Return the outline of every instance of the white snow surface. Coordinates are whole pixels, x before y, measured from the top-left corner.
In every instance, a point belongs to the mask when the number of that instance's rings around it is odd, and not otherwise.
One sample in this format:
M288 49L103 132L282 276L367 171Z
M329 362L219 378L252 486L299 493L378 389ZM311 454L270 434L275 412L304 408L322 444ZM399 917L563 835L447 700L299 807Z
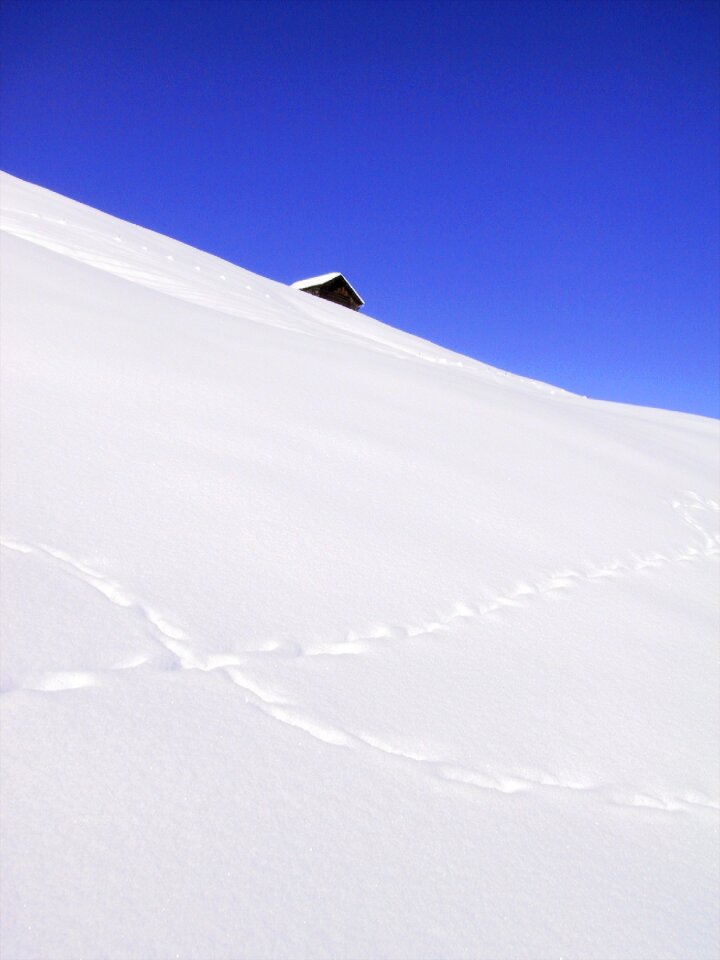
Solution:
M342 274L336 271L301 280L296 281L291 284L292 288L301 289L306 286L311 286L324 283L330 280L343 276Z
M620 958L709 960L718 956L718 422L706 418L591 400L500 371L3 174L2 199L2 960L223 960Z

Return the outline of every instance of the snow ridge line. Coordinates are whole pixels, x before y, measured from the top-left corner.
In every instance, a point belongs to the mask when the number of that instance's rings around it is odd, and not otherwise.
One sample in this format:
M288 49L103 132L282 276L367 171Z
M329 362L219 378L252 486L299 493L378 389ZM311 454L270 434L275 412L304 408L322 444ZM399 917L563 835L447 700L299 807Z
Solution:
M7 213L17 214L17 211L4 211L0 229L11 235L121 279L192 304L228 315L279 328L292 333L311 335L307 330L270 320L261 321L244 311L238 309L236 297L219 293L216 289L208 284L208 280L226 281L227 277L222 273L204 274L199 266L195 267L192 286L176 272L160 273L160 263L150 267L147 262L147 247L140 247L141 254L134 260L120 257L122 239L118 237L88 235L93 239L100 240L108 246L104 253L96 243L91 247L87 246L87 238L82 236L72 241L53 238L21 225L8 218ZM63 221L47 218L42 218L56 224L68 225ZM175 260L171 254L164 258L171 263ZM251 290L251 286L245 285L244 289Z
M255 289L240 277L238 281L227 283L230 271L238 268L191 248L160 236L153 237L157 246L152 250L134 240L129 243L117 233L100 233L71 223L66 219L5 207L0 210L0 230L11 235L127 281L192 304L251 322L318 339L330 335L405 361L414 361L457 369L475 377L477 362L431 344L421 346L389 340L365 330L357 330L329 312L320 319L315 301L313 311L304 310L302 299L293 310L293 325L283 321L282 314L288 312L275 310L272 320L267 314L261 319L239 303L237 294ZM492 370L493 376L522 380L539 390L551 394L568 393L562 389L502 371ZM188 260L176 260L173 254L163 253L159 243L166 249L181 249ZM35 225L39 221L54 228L54 236ZM203 259L207 265L202 267L191 260ZM276 299L271 293L264 293L264 300Z
M426 356L414 348L385 341L381 338L360 332L329 318L320 319L306 310L294 310L295 324L284 323L280 312L275 309L272 320L267 314L262 318L255 315L238 299L238 295L254 289L243 277L227 283L228 273L217 271L238 269L233 264L214 263L203 267L175 260L175 256L156 249L151 252L147 246L128 243L118 234L97 233L69 224L67 220L5 208L0 211L0 230L95 269L185 302L258 324L317 339L330 335L390 354L400 359L419 359L441 364L462 367L462 361ZM60 236L51 236L34 225L35 220L63 228ZM189 249L184 252L206 260L207 254ZM275 300L271 293L264 293L264 300Z
M472 770L443 760L400 749L373 736L356 733L318 721L292 703L263 688L239 668L249 664L253 655L283 652L278 646L235 654L210 654L201 659L190 645L191 637L181 628L82 561L78 561L63 551L40 544L34 546L19 541L0 539L0 545L13 551L46 559L68 574L92 587L115 605L132 610L143 620L163 653L171 657L165 668L219 672L245 693L247 703L278 722L300 730L322 743L380 753L421 769L436 779L466 788L507 794L549 789L587 793L613 805L654 809L669 812L691 812L698 809L720 810L720 805L701 792L692 790L673 796L625 785L602 784L558 778L546 772L502 773ZM467 604L457 604L455 612L442 622L407 628L407 638L441 629L447 630L452 620L485 615L505 606L518 607L517 598L569 587L577 581L614 577L670 563L718 556L720 551L713 542L703 550L691 547L671 557L655 553L628 564L616 561L594 568L583 576L574 571L552 574L543 590L521 583L507 597L497 597L489 605L475 612ZM44 674L22 689L49 692L63 691L98 685L103 676L148 664L148 658L141 656L119 667L95 671L62 671ZM399 638L396 633L379 629L372 636L363 638L357 635L340 644L304 649L299 646L291 652L295 655L311 655L365 652L364 642Z

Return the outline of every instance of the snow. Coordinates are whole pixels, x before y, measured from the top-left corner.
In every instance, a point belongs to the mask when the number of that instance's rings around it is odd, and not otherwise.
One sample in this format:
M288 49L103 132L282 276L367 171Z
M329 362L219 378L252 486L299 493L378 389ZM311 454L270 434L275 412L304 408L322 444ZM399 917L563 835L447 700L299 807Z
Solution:
M474 958L715 958L720 948L718 909L718 425L711 419L585 399L490 367L3 174L2 181L2 692L2 960L238 960L242 958Z
M344 276L338 272L331 272L325 274L297 281L291 284L292 287L298 289L303 289L310 286L320 285L329 281Z

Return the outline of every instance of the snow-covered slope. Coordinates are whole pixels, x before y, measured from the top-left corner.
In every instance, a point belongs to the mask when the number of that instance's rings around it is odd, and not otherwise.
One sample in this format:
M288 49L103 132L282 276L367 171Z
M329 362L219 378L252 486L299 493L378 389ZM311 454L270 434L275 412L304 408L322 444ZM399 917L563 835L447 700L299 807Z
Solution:
M718 423L704 418L592 401L491 368L5 175L2 198L3 960L239 960L243 958L712 958L718 951Z

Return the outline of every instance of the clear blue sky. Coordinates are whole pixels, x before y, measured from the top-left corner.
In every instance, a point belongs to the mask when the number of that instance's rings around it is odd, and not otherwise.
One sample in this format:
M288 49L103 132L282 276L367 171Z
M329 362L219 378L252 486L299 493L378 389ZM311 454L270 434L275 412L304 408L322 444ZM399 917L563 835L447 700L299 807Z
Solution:
M375 317L495 365L592 396L719 416L720 120L720 4L701 0L636 2L395 2L391 0L254 2L134 0L5 0L0 10L0 166L8 172L204 249L283 283L335 269L346 273Z

